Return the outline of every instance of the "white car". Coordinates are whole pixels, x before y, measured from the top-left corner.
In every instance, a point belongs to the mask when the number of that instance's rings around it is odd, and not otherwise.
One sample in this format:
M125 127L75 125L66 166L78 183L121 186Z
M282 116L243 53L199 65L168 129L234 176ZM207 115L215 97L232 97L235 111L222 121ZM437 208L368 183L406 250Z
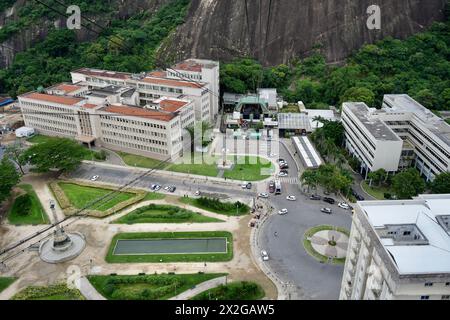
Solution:
M195 196L200 196L200 191L196 191L195 194Z
M164 189L165 191L169 191L170 190L170 186L165 186Z
M96 181L100 178L99 177L98 175L94 175L93 178L92 176L90 180L92 181Z
M286 209L282 209L279 211L278 212L279 215L284 215L288 214L288 210L285 208Z
M289 201L296 201L297 200L295 196L289 195L291 196L287 196L286 199Z
M278 175L278 177L287 177L288 175L288 173L284 172L280 172Z
M350 208L350 206L346 203L339 203L338 206L339 207L345 210L351 209Z
M261 198L262 198L266 199L269 198L269 195L266 193L259 193L259 195L257 195Z
M261 256L263 261L268 261L269 259L269 257L267 251L263 250L261 252Z

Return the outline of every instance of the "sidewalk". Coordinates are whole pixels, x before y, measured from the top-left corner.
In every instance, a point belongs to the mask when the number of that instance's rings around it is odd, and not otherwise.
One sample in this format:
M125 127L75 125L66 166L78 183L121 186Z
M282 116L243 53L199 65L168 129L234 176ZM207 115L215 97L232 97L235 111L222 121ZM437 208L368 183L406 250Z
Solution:
M207 290L217 287L221 285L225 285L227 281L227 277L226 276L217 278L201 283L195 287L184 292L176 296L169 299L170 300L188 300L193 297Z
M80 280L80 284L79 289L82 295L88 300L107 300L94 288L86 277L82 277Z

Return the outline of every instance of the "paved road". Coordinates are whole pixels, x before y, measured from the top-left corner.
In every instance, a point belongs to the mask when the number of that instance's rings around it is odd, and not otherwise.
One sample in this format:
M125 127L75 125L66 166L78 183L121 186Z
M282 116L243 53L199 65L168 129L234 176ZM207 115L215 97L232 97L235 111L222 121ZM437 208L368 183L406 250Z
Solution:
M316 225L327 224L343 227L350 229L351 225L351 212L340 209L336 205L332 206L321 201L312 201L300 192L299 185L283 182L283 195L273 196L269 199L276 209L288 208L289 212L286 216L272 215L264 225L258 240L260 247L268 252L270 259L266 264L278 277L282 282L290 284L291 299L338 299L343 270L343 266L322 264L307 254L302 245L303 235L306 230ZM280 155L290 164L290 180L294 181L298 174L293 158L285 147L280 146ZM332 215L327 215L320 212L322 207L330 207L334 210ZM286 195L294 195L298 198L296 202L286 201ZM278 234L275 238L274 232Z
M152 184L159 184L163 186L174 185L177 189L175 195L187 195L191 196L199 189L202 195L217 197L223 199L227 199L237 197L254 197L256 194L256 187L253 191L249 190L242 190L239 184L233 184L225 185L214 182L205 182L205 180L185 179L178 177L167 175L161 175L154 173L144 177L132 186L140 188L145 188L149 190ZM127 183L142 175L143 171L138 170L128 167L107 167L84 163L76 171L71 174L72 178L88 180L95 175L99 175L98 183L109 183L122 185Z

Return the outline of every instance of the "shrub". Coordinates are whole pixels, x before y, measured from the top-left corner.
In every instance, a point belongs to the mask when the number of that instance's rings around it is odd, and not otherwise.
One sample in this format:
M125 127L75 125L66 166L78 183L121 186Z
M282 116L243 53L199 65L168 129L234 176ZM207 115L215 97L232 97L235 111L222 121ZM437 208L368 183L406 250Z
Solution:
M30 196L29 194L25 194L20 196L16 199L14 204L15 210L19 215L24 216L28 215L30 213L32 205L32 201Z
M392 199L392 195L389 193L384 193L384 198L388 200Z

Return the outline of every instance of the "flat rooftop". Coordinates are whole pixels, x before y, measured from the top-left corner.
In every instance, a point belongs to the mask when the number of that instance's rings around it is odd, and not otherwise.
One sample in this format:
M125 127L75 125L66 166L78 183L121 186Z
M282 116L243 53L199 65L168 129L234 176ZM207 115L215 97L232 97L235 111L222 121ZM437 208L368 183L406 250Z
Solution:
M371 116L371 110L365 103L359 102L346 102L345 104L350 110L366 128L373 136L376 140L385 141L402 141L384 122L379 119L375 117Z
M55 103L63 105L72 106L77 105L81 102L85 100L84 98L80 98L69 96L51 95L43 93L32 92L30 93L24 94L19 97L24 98L40 101L43 101L51 103Z
M384 95L384 103L390 107L382 109L389 114L389 112L414 113L417 120L423 123L426 128L428 129L441 139L445 143L450 146L450 125L446 123L446 121L438 116L406 94L400 94L396 95Z
M450 216L450 195L421 195L412 200L386 201L366 201L357 203L368 218L369 222L380 238L380 243L392 258L400 275L450 273L450 234L440 222L440 217Z

